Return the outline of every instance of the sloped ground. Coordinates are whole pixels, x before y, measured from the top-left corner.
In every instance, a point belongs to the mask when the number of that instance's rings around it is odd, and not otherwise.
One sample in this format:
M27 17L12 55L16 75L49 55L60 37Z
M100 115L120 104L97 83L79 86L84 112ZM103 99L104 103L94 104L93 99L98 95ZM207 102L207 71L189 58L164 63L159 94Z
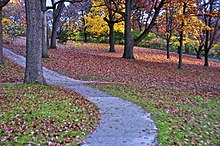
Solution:
M87 146L90 145L112 145L116 146L123 145L131 146L136 145L142 146L149 145L158 145L157 134L157 129L151 117L151 115L142 108L132 103L110 95L90 87L84 85L85 81L75 80L62 75L55 72L47 69L43 67L43 73L47 83L50 84L61 86L68 88L78 93L91 101L99 108L101 120L93 133L86 138L83 145ZM25 67L25 58L12 52L7 49L3 49L4 54L9 58L20 65ZM67 115L70 113L70 116L76 116L75 114L67 111ZM86 128L80 126L82 133ZM67 105L61 103L61 107L65 105L64 109L66 109ZM61 123L66 123L65 121L61 121L59 124L64 125ZM92 110L90 114L95 114ZM71 128L69 132L73 132ZM61 112L65 115L66 112ZM88 105L87 108L91 108ZM82 121L76 120L80 122Z
M91 86L101 89L115 95L132 101L140 105L152 113L157 125L159 129L159 139L162 145L179 145L183 144L190 145L196 144L209 145L214 145L218 144L220 135L219 130L219 124L220 118L218 113L220 105L220 63L210 61L210 67L203 67L203 61L190 57L184 57L183 62L184 68L180 70L177 69L178 56L172 53L171 60L166 60L165 52L161 51L153 50L142 48L135 48L135 56L136 60L131 60L121 59L123 49L120 45L115 48L118 53L108 53L108 45L89 43L85 44L77 43L73 44L61 45L58 46L58 50L50 50L50 59L44 59L44 64L49 68L60 73L76 79L106 81L113 83L108 84L92 84ZM23 46L20 43L18 48L14 47L14 51L16 51L24 54Z
M199 60L191 57L184 56L183 59L184 69L180 70L177 69L178 64L178 56L171 53L171 60L166 59L165 52L157 50L153 50L144 48L135 48L135 61L121 58L123 50L123 46L117 46L116 49L117 53L108 53L108 45L104 44L86 43L88 44L80 43L70 43L66 45L58 45L58 50L49 50L50 58L44 60L45 66L52 70L76 79L91 80L108 81L116 83L141 84L153 84L165 86L174 86L178 88L186 88L194 91L198 94L206 95L210 97L212 95L219 95L220 87L220 80L219 76L220 70L220 63L210 61L210 67L203 67L203 60ZM13 48L13 51L21 55L25 56L25 45L22 40L18 40L13 46L9 46L9 48Z
M6 82L10 83L17 82L22 82L24 77L23 78L24 74L24 68L21 67L13 63L9 60L10 59L4 58L5 61L3 65L0 65L0 84L3 83L8 83Z
M75 145L80 144L87 134L94 130L94 128L97 123L99 114L97 108L88 100L70 90L60 87L45 85L46 86L40 85L12 84L13 83L22 82L23 80L24 68L17 65L8 59L5 58L5 63L0 66L0 130L0 145L65 145L70 144Z

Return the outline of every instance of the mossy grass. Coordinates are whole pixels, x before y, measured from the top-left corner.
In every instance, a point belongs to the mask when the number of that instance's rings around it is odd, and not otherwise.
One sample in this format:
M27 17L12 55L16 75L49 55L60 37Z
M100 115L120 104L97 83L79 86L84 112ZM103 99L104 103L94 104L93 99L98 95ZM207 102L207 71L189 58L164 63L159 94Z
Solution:
M154 120L158 129L158 135L159 141L161 145L218 145L220 142L219 138L220 134L219 128L220 114L219 115L220 107L220 97L205 98L198 95L189 94L191 92L185 89L181 89L169 88L157 85L147 85L105 84L88 84L91 86L102 90L108 93L122 98L133 102L141 106L151 113Z
M0 98L1 102L0 111L0 122L1 126L0 131L0 145L29 145L27 144L36 145L77 145L85 136L87 134L92 131L96 123L98 118L98 114L97 109L94 105L87 100L73 92L69 90L59 87L47 85L30 85L26 84L14 85L10 85L0 85Z

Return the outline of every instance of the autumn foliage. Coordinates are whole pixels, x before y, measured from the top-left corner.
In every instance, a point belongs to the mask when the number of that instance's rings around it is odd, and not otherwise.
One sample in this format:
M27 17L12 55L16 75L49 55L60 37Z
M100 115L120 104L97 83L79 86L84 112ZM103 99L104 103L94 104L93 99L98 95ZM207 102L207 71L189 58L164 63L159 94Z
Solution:
M135 48L136 59L135 61L123 59L121 59L121 55L123 51L123 46L116 46L117 53L108 53L108 45L103 44L87 43L88 44L80 43L70 43L66 46L64 45L60 45L58 50L50 50L50 54L51 58L44 60L44 65L48 68L71 77L79 79L83 79L75 75L80 74L86 76L95 76L97 80L102 81L121 83L136 84L156 84L170 86L174 86L180 88L186 88L192 90L192 91L205 96L220 95L220 81L218 77L220 70L220 64L216 62L210 62L211 66L210 69L202 66L203 61L195 58L185 56L183 57L184 69L180 70L176 69L178 58L177 54L171 52L172 58L171 60L167 60L165 56L166 53L164 51L154 50L142 48ZM22 53L21 41L18 48L14 47L10 48L19 53ZM23 55L25 52L23 46Z

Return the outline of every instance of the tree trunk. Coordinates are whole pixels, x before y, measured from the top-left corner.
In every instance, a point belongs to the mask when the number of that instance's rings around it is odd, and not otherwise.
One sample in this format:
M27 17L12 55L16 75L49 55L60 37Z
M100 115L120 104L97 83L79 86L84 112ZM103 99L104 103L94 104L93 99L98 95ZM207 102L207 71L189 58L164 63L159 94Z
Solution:
M54 20L53 23L52 30L51 39L51 43L50 48L52 49L56 49L57 47L56 46L56 42L57 32L58 22Z
M178 49L179 56L179 60L178 69L181 69L182 67L182 54L183 42L184 32L185 31L181 30L180 35L180 45ZM184 16L186 12L186 8L187 4L185 3L184 3L183 8L183 14ZM182 21L181 28L183 28L185 24L183 19Z
M201 51L197 51L196 53L196 57L197 59L201 59Z
M84 43L87 43L88 42L86 29L87 29L87 26L85 26L86 24L86 22L83 16L84 16L83 11L82 12L82 17L83 29L84 39Z
M183 30L180 35L180 46L178 47L179 59L178 69L181 69L182 67L182 53L183 39Z
M53 16L52 31L51 40L51 44L50 48L52 49L56 49L57 48L56 44L57 30L60 18L62 12L64 7L64 3L59 3L57 7L57 9L54 9Z
M42 57L45 58L49 58L48 51L48 43L47 40L48 42L47 37L48 39L47 35L48 37L47 31L48 33L47 28L47 21L46 12L43 12L43 22L42 26L43 24L42 29L42 42L43 40L42 47Z
M83 30L84 32L84 43L87 43L88 42L87 35L86 28L85 26Z
M202 49L204 45L203 43L199 46L198 51L195 47L196 55L197 60L198 59L201 59L201 55Z
M117 52L115 51L114 42L114 23L110 23L108 24L109 26L110 31L109 34L109 40L110 48L109 52Z
M170 45L170 40L168 34L166 40L166 45L167 55L167 59L170 59L170 49L169 51Z
M3 34L2 27L2 7L0 7L0 22L1 20L0 25L0 64L3 64L4 63L3 56L3 36L2 32Z
M208 56L209 50L208 46L209 42L209 37L210 33L209 30L206 30L206 35L204 49L205 55L205 59L204 66L209 66L208 61Z
M209 42L209 37L210 33L209 30L206 30L206 36L204 48L205 55L205 59L204 66L209 66L208 61L208 56L209 50L208 46Z
M49 49L50 48L50 44L49 33L49 26L47 22L47 48Z
M132 0L127 0L126 3L125 18L125 26L124 41L125 39L124 49L123 58L130 59L134 59L133 48L134 47L132 38L131 29L131 21L130 23L131 15L131 6Z
M26 16L27 26L26 39L27 37L26 44L26 66L24 83L35 83L42 84L46 83L44 77L43 78L42 63L42 27L43 21L42 17L43 13L41 10L41 2L37 0L35 1L31 0L27 0L25 1L26 11Z
M209 66L208 61L208 56L209 50L205 50L205 61L204 66Z

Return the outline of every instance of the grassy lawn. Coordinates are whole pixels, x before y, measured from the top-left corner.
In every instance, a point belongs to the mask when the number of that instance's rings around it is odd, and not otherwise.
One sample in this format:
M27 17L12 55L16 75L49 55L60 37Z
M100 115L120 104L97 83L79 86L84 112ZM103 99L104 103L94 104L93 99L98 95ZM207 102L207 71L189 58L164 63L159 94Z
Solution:
M220 117L219 113L220 109L220 97L210 98L204 98L200 96L190 94L189 95L190 91L165 87L161 86L149 85L133 85L111 84L88 84L91 86L99 89L111 94L133 102L141 106L151 113L156 124L158 128L158 134L161 145L218 145L220 142L220 133L219 129L220 121Z
M163 145L218 145L220 142L220 133L219 128L220 122L220 63L209 61L210 67L203 67L204 61L191 57L183 56L183 69L177 69L178 64L178 55L171 52L171 59L166 59L166 53L162 51L143 48L134 48L135 60L129 60L121 58L123 51L123 46L116 46L117 53L108 53L108 44L82 43L69 43L66 45L58 45L58 50L49 50L50 59L44 59L44 65L48 68L75 79L90 80L100 82L112 82L109 84L88 84L94 87L133 102L141 106L151 113L158 128L159 142ZM22 46L18 44L18 49L14 48L13 51L17 52Z
M93 130L93 128L97 122L97 118L98 114L96 107L88 101L82 97L66 89L59 87L52 86L32 85L28 85L22 84L20 85L0 85L0 98L1 102L0 111L0 121L1 125L0 134L0 145L25 145L30 144L39 145L57 145L61 144L65 145L69 144L71 145L75 145L81 141L87 134Z
M75 145L80 144L82 139L84 139L87 134L93 131L98 119L98 109L90 102L81 96L65 88L47 85L38 85L16 84L8 84L6 83L23 82L23 77L24 69L14 64L5 58L5 64L0 65L0 104L0 145Z

